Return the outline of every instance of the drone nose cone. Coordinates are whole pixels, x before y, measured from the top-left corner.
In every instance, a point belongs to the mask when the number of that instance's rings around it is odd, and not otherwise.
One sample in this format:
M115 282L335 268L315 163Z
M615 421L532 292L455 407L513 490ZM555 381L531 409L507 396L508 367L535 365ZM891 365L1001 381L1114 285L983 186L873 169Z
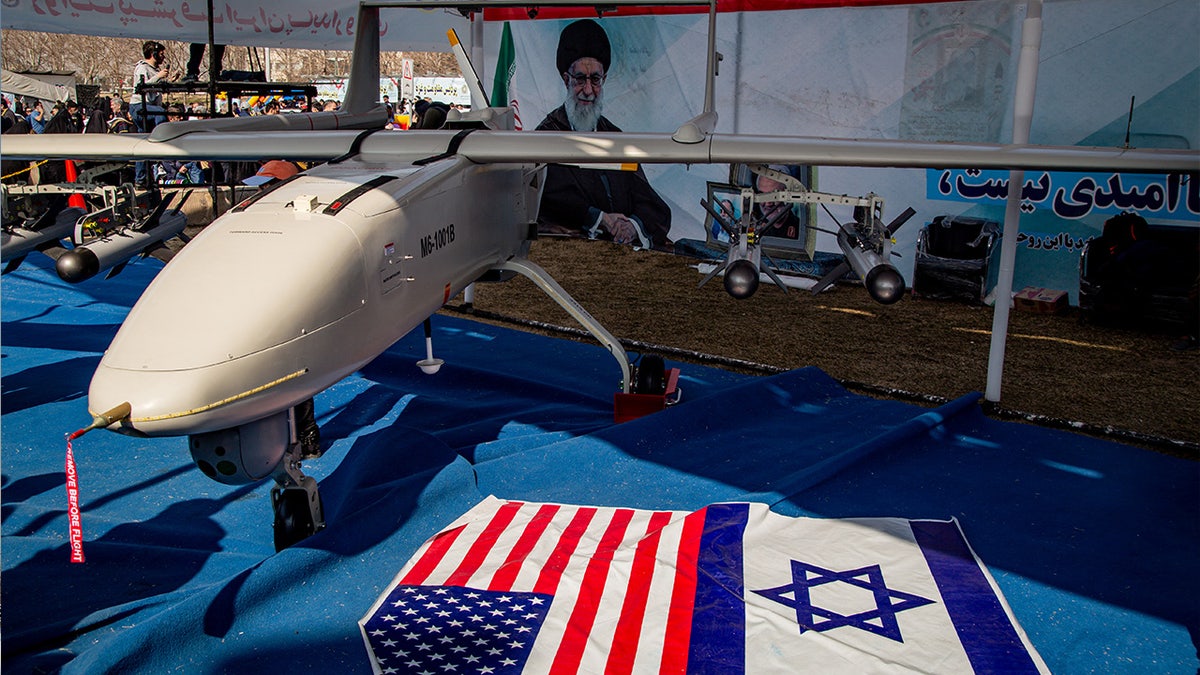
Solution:
M759 273L754 264L746 260L738 260L730 265L725 272L724 286L729 295L739 300L751 297L756 291L759 285Z
M881 264L871 269L864 280L864 284L872 298L878 302L886 305L895 303L901 299L906 289L903 278L896 268L887 264Z

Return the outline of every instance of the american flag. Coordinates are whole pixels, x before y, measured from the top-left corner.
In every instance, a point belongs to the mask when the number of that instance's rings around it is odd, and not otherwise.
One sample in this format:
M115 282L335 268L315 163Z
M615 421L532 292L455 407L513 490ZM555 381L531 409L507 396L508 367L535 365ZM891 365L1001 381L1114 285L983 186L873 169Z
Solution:
M1017 624L986 571L970 551L955 522L890 519L839 520L783 517L761 504L718 504L693 512L527 503L488 498L422 545L360 623L375 673L630 673L859 672L904 666L920 672L1045 672L1046 668Z
M535 638L552 600L551 596L533 593L499 592L449 586L400 585L394 588L385 601L383 611L369 618L365 625L381 673L483 673L492 674L518 672L527 660Z

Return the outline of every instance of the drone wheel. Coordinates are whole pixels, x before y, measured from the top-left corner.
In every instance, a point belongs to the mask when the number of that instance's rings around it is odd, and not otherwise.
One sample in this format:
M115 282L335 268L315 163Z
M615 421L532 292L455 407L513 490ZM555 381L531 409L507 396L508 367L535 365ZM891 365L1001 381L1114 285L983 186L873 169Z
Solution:
M274 502L275 519L274 526L274 542L277 553L301 541L315 533L316 525L313 511L308 502L308 493L302 489L284 489L276 492ZM319 494L315 498L321 500Z
M665 392L665 365L663 359L656 355L647 355L642 358L637 371L635 392L642 394L661 394Z

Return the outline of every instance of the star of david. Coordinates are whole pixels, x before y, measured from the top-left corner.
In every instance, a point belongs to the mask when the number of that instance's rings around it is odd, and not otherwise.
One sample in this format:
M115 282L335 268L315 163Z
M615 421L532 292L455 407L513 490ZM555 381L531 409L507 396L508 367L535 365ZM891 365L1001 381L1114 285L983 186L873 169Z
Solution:
M852 626L899 642L903 642L896 616L898 612L930 604L934 601L909 593L888 588L878 564L845 571L835 571L793 560L791 564L792 583L751 592L794 609L801 634L809 630L822 632L845 626ZM871 592L876 605L874 609L848 615L813 605L809 589L832 582L842 582Z

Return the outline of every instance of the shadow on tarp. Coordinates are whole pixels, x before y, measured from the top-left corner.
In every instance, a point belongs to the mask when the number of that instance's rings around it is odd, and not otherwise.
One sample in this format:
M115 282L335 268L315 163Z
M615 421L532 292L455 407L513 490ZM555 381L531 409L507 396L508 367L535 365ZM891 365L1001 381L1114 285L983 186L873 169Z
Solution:
M365 613L402 563L423 541L484 498L474 488L474 475L467 462L418 431L389 429L354 440L354 462L344 462L321 484L330 528L285 551L259 559L223 581L196 588L184 596L170 598L161 611L141 614L136 623L106 639L102 648L86 650L70 664L70 672L172 672L182 666L186 671L244 673L304 665L316 672L371 672L356 620ZM412 441L408 453L397 453L396 431Z
M612 425L612 391L594 393L595 384L580 387L569 381L539 377L540 368L506 374L505 369L524 360L509 354L507 341L502 348L505 357L494 364L459 364L453 360L461 350L456 344L447 345L443 353L449 361L435 377L414 375L413 361L395 349L383 354L361 371L362 376L413 395L398 421L429 431L469 461L475 463L475 446L499 439L514 428L535 428L538 436L562 434L571 437L589 434ZM543 363L570 370L572 366L543 349L535 356ZM619 378L619 372L613 360L605 379ZM581 377L576 371L569 377Z
M1200 524L1194 507L1200 503L1200 464L1068 433L987 419L969 396L932 411L851 394L819 370L804 369L731 387L658 414L581 437L478 463L481 492L551 501L694 509L714 500L766 500L781 514L837 517L958 518L975 551L990 566L1064 592L1181 624L1195 635L1200 624L1200 578L1193 571L1200 554Z
M3 379L0 390L5 413L20 411L50 403L69 401L86 395L92 375L99 363L101 356L81 356L43 365L31 367ZM0 333L8 334L11 330L9 323L0 326Z
M3 322L4 347L44 348L51 346L58 351L90 352L99 354L105 351L115 335L120 325L108 323L83 326L67 323L49 322L39 316ZM13 301L6 295L5 302Z
M616 369L605 354L592 346L501 331L487 351L504 355L504 362L464 354L464 344L443 335L445 327L459 330L455 320L436 316L435 342L449 362L436 378L416 375L410 363L423 356L421 340L405 340L362 371L374 384L413 394L398 422L433 435L476 467L480 492L507 498L650 508L695 509L717 500L766 500L779 512L833 517L890 516L960 520L969 540L987 564L1067 592L1192 627L1200 626L1200 582L1189 570L1200 554L1200 534L1195 514L1179 505L1200 504L1200 464L1083 436L985 418L973 393L935 409L852 394L818 369L804 369L767 378L746 377L705 383L706 369L683 366L698 382L685 391L685 403L655 415L621 425L611 425L611 391L597 385ZM1168 592L1148 592L1130 578L1165 578ZM547 366L534 372L509 365L532 362Z
M4 281L12 281L20 285L19 293L5 294L5 301L17 299L39 305L43 308L60 306L90 308L95 318L111 312L122 318L133 305L149 282L163 268L163 263L153 258L139 258L132 261L119 273L114 276L100 275L76 284L71 284L60 280L55 271L55 261L42 254L30 254L18 269L3 276Z
M170 603L173 593L184 587L220 548L225 532L211 517L230 500L190 499L164 506L158 514L148 520L118 525L85 544L86 564L69 563L68 544L42 546L21 563L3 570L2 604L7 619L2 644L6 667L26 655L62 645L64 637L101 629L136 612ZM5 557L26 554L38 541L7 536Z

